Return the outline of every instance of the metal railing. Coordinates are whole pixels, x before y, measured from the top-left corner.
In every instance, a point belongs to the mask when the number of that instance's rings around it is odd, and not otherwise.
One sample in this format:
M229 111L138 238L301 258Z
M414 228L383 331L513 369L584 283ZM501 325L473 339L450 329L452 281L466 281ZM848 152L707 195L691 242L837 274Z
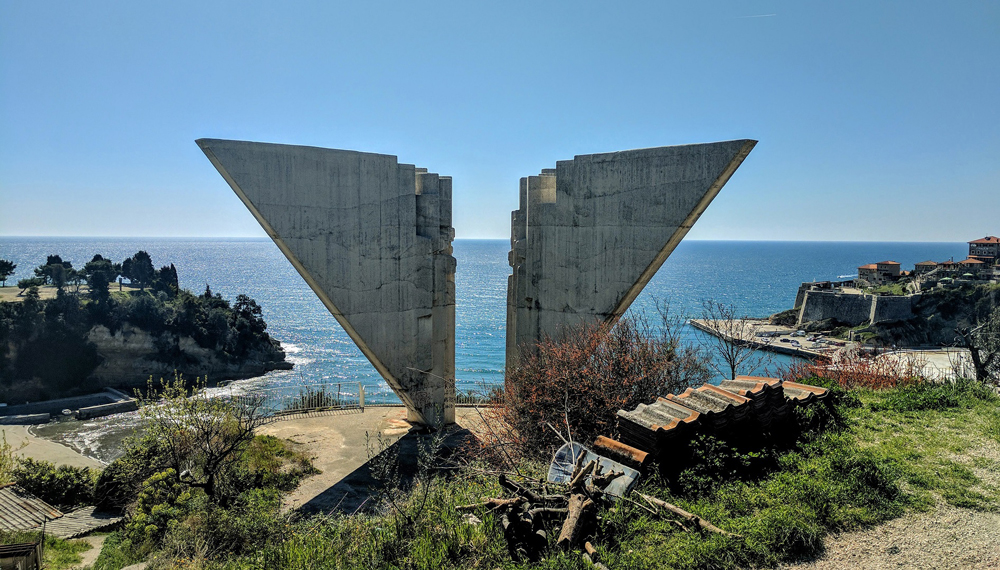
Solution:
M260 388L251 388L235 385L218 388L222 393L216 392L216 396L228 397L237 402L242 401L251 402L262 410L264 415L275 418L320 412L344 410L363 410L367 407L392 406L403 405L398 396L385 384L354 382L341 382L300 385L296 386L272 386ZM490 403L488 396L475 391L459 392L456 396L456 405L482 405Z

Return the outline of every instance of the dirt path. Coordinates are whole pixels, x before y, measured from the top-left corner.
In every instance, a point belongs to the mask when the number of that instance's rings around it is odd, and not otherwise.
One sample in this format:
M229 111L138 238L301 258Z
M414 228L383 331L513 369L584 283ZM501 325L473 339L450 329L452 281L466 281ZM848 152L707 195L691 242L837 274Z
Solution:
M933 512L909 514L874 528L828 537L826 541L826 552L819 560L800 564L783 566L783 570L847 570L920 569L954 570L963 569L1000 569L1000 514L980 512L940 505Z
M92 548L80 553L81 561L72 567L75 568L84 568L92 566L100 554L107 535L103 534L99 535L93 535L84 537L77 540L90 544Z

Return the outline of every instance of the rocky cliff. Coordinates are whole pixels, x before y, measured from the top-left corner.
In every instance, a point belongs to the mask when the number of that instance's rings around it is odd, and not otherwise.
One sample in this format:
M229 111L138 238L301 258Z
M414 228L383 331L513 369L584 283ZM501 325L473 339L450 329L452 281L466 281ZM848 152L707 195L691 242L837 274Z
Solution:
M175 370L189 378L201 377L213 382L222 380L254 377L275 369L289 369L293 366L285 360L285 354L276 341L270 346L271 350L257 350L236 361L214 350L200 346L193 338L169 333L154 334L127 324L114 333L105 326L94 326L87 335L87 340L95 346L101 362L92 372L88 380L101 385L116 385L143 386L151 376L155 379L172 377Z

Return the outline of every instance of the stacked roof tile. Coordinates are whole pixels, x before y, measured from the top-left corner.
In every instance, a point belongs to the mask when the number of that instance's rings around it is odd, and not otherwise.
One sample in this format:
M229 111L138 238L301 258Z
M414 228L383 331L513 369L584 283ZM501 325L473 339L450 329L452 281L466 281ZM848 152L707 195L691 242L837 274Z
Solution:
M618 410L618 420L620 437L623 443L654 453L681 437L690 438L694 433L724 430L744 420L752 420L763 426L786 417L796 405L807 405L826 397L827 389L770 378L739 376L735 380L725 380L717 386L706 384L697 388L688 388L683 394L666 396L650 404L640 404L634 411Z
M41 500L25 490L14 484L8 484L0 487L0 531L19 531L30 530L41 527L45 521L53 520L63 516L62 512Z

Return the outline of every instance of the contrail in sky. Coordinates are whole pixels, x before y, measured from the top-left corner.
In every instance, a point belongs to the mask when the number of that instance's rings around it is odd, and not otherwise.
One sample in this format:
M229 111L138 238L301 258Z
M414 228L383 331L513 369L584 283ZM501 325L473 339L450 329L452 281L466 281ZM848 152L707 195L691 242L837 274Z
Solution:
M743 16L737 17L738 19L749 18L758 18L776 16L776 12L771 14L767 14L753 15Z

